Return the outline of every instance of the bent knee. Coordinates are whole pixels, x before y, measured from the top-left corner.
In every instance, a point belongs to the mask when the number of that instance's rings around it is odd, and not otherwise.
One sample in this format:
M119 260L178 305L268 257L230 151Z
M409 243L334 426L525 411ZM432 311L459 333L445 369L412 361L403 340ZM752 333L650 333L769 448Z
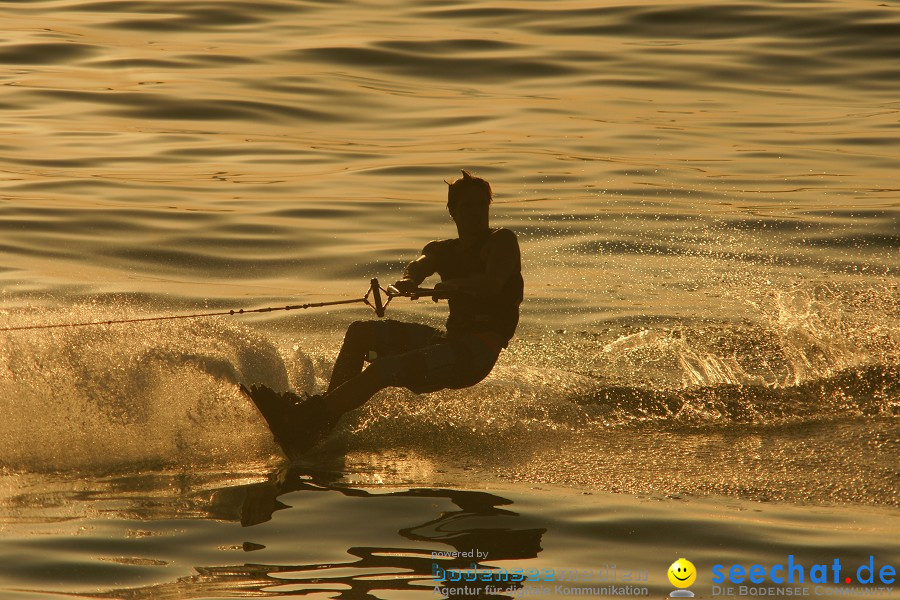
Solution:
M368 348L371 347L374 339L375 322L371 321L353 321L348 327L345 336L345 340L359 344Z

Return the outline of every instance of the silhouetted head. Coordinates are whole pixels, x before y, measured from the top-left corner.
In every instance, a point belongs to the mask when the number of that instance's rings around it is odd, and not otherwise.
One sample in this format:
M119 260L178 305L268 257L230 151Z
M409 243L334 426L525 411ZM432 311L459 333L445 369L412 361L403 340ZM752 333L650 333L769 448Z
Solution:
M457 226L460 236L482 233L488 230L488 218L489 206L492 200L492 191L490 185L486 180L474 176L466 170L462 170L462 177L451 182L447 182L449 186L447 206L450 214Z
M467 170L461 170L463 176L451 182L445 182L449 184L448 195L448 208L452 213L456 204L463 198L479 199L486 205L490 204L492 200L492 191L489 183L482 178L474 176Z

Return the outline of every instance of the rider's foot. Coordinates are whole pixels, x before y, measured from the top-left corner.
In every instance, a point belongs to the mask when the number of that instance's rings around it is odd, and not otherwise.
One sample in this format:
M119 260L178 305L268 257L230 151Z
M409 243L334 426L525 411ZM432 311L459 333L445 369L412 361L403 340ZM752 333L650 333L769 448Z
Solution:
M267 422L277 442L289 457L295 459L317 444L334 426L339 418L334 412L329 410L326 398L320 395L308 395L304 398L291 392L278 393L263 385L252 385L249 390L243 386L240 387L254 402Z

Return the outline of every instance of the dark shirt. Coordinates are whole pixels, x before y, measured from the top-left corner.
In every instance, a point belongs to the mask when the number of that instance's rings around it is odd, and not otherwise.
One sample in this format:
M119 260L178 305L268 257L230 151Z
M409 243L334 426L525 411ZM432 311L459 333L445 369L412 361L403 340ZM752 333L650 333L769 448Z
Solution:
M520 271L516 271L507 278L498 294L494 296L459 293L449 299L449 315L446 325L448 335L470 332L494 332L502 338L504 347L514 334L519 320L519 306L522 301L524 284ZM428 245L429 255L434 258L437 272L443 281L467 277L473 275L486 273L487 261L487 242L491 235L487 235L477 243L469 246L463 246L458 238L432 242ZM491 229L492 235L499 229Z

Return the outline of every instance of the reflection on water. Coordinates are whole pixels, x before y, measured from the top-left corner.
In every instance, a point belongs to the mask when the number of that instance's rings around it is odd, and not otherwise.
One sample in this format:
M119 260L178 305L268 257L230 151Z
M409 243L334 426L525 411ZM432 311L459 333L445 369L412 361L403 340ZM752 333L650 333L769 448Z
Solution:
M688 556L706 578L695 591L708 592L710 566L726 561L766 564L781 563L789 553L806 565L837 557L846 565L864 564L872 554L879 564L896 564L900 557L900 524L895 511L852 507L806 507L727 500L671 499L524 489L497 492L438 488L354 487L341 480L345 473L303 469L279 469L267 472L248 464L244 477L195 472L163 472L78 479L84 491L72 493L73 478L40 477L18 482L19 493L3 499L0 523L4 534L0 550L0 585L6 595L26 591L80 597L178 599L221 597L276 597L323 592L336 599L429 597L434 589L433 568L523 571L555 572L547 598L566 596L555 589L609 585L645 587L659 598L670 590L665 572L673 557ZM464 583L483 591L479 597L518 597L519 584L504 584L501 594L480 581ZM432 553L476 551L484 558L436 557Z
M416 510L391 517L408 524L394 531L381 531L381 535L394 534L388 545L355 545L355 535L342 539L324 525L316 530L316 536L292 535L290 524L305 523L301 528L315 525L297 509L277 535L285 545L324 547L350 543L340 551L354 559L323 562L293 563L280 560L272 564L249 563L193 567L196 574L150 585L72 594L78 596L100 598L194 598L233 593L272 596L330 590L335 598L373 598L385 591L430 591L436 584L432 572L436 563L445 569L494 569L479 558L432 556L433 552L481 553L492 563L537 558L546 528L535 527L535 519L522 519L519 514L507 508L513 501L487 492L440 489L417 489L373 492L332 482L340 474L283 469L272 472L265 481L218 489L207 495L177 495L167 507L160 504L148 512L143 504L161 489L162 479L117 478L116 486L131 493L134 507L118 507L112 516L125 520L140 516L156 521L203 515L204 519L215 521L237 521L247 529L271 521L276 511L291 509L285 502L303 501L304 496L336 493L352 500L352 510L368 528L380 529L380 524L367 519L369 501L396 504L401 498L414 500L403 504ZM170 564L167 560L128 557L98 558L86 547L84 573L90 573L90 563L97 559L144 570ZM265 544L249 541L223 550L257 552L260 559L267 557ZM115 492L109 491L92 499L90 495L68 498L67 503L114 502ZM150 531L132 533L131 551L140 553L141 541L155 539ZM479 581L466 584L482 591L489 584ZM77 575L70 582L81 588L91 580L79 581ZM107 549L122 544L117 540L106 540ZM28 500L46 503L52 499L31 496ZM508 583L505 588L517 589L521 584ZM360 530L355 534L366 538L367 532ZM253 539L252 528L243 534ZM53 566L46 569L53 580ZM486 594L482 597L509 597ZM135 494L143 487L143 497ZM332 547L326 554L340 550Z

